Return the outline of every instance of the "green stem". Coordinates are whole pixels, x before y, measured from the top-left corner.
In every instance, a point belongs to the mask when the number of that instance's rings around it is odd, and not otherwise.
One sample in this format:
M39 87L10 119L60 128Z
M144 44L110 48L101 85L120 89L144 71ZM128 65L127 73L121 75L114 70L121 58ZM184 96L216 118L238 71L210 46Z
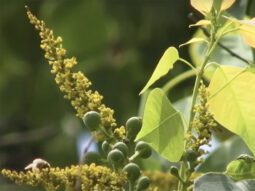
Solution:
M196 75L197 72L194 70L189 70L187 71L182 73L177 76L165 84L162 89L164 90L162 91L168 92L178 84L183 81L191 77Z
M196 71L196 68L190 63L186 60L181 58L177 59L182 62L188 66L192 69Z
M190 115L189 122L188 131L190 131L191 125L192 120L194 119L195 113L193 110L194 107L196 102L198 93L199 85L203 75L204 71L204 69L210 58L210 57L218 42L218 38L216 41L214 37L212 37L210 42L205 58L204 62L203 62L201 67L198 72L195 83L193 91L192 102L190 111Z
M180 177L181 181L180 179L178 186L178 190L176 191L187 191L186 184L185 180L187 179L186 174L186 168L185 161L181 161L180 166L180 171L179 173Z
M140 153L136 151L129 159L129 161L132 161L138 157Z
M192 100L190 111L190 116L188 126L188 130L186 131L190 132L191 130L191 124L194 119L195 115L195 113L193 110L194 106L195 106L198 95L198 94L200 83L201 80L204 72L205 67L207 64L213 51L215 48L220 38L220 36L219 35L216 39L217 27L214 28L213 27L210 34L210 40L205 56L205 58L201 66L198 70L193 91ZM180 180L179 182L178 189L178 191L187 191L187 187L189 179L191 173L189 168L185 159L184 158L181 162L180 171L180 176L184 182L183 184ZM186 147L188 145L185 145L185 149Z
M100 125L99 128L105 135L109 140L115 139L114 138L114 137L108 133L102 125Z
M127 190L131 191L134 191L134 183L130 181L129 182L129 189Z

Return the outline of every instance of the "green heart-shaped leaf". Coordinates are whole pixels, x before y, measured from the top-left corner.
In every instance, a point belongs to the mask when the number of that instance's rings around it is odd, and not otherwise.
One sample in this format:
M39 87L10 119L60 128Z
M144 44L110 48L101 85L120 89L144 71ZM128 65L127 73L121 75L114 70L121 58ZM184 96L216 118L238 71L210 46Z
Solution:
M156 151L162 156L171 162L175 162L179 161L183 153L184 149L184 122L181 113L176 110L172 105L162 90L158 88L152 90L149 95L146 102L143 119L143 125L141 130L137 136L135 140L142 140L146 142Z

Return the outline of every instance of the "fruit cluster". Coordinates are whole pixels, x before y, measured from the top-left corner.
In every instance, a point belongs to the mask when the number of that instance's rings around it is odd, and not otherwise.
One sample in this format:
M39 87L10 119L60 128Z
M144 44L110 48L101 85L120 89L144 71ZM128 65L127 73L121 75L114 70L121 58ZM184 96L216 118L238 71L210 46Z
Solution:
M142 126L142 119L139 117L132 117L128 119L125 126L126 134L125 138L120 141L116 141L112 135L102 126L100 114L95 111L90 111L85 114L83 118L84 123L87 128L91 131L101 131L109 138L101 143L101 148L106 157L105 161L113 170L118 171L122 171L126 172L129 184L128 183L129 190L133 190L140 191L144 190L148 188L150 183L150 179L146 176L141 175L141 171L139 165L134 162L138 159L145 159L151 156L152 150L150 146L146 143L142 141L134 142L135 139ZM93 152L90 152L86 154L84 162L89 164L90 163L98 163L101 156ZM103 161L103 159L100 160Z

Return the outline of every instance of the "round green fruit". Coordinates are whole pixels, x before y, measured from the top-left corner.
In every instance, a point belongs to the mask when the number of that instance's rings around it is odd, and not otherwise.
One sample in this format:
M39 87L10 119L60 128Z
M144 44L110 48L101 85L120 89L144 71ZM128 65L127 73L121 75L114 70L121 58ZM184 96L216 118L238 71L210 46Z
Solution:
M106 141L104 141L101 146L102 150L106 153L108 153L111 149L111 145Z
M137 191L144 191L145 190L149 187L150 183L150 179L146 176L143 176L139 178L137 183L136 190Z
M83 121L85 125L90 131L94 131L98 129L101 123L101 118L99 113L95 111L90 111L86 113L83 117Z
M91 163L99 164L101 156L97 153L95 152L87 152L85 155L83 160L85 164L93 164Z
M113 149L117 149L121 151L125 157L128 155L128 148L126 144L122 142L116 142L118 143L114 144Z
M114 149L110 151L107 156L107 160L112 163L116 165L116 164L120 164L124 161L124 157L123 153L119 150L118 149Z
M126 165L125 166L123 169L123 171L127 172L127 177L129 181L134 182L138 179L141 173L140 174L140 169L138 165L134 163L130 163Z
M138 152L140 157L145 159L151 156L152 152L152 150L150 146L146 143L142 141L140 141L136 144L135 151Z
M171 174L177 177L179 177L179 172L177 167L175 166L171 166L170 171Z
M130 140L134 140L138 133L141 129L142 125L142 118L138 117L132 117L128 119L126 123L127 137Z

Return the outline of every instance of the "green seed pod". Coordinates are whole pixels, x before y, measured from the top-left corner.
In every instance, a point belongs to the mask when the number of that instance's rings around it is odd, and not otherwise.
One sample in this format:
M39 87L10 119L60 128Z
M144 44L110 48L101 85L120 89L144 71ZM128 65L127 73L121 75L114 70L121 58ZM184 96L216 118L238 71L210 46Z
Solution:
M152 153L152 150L150 146L146 143L142 141L140 141L136 144L135 151L138 152L140 157L145 159L146 158L150 157Z
M171 174L177 177L179 177L179 175L178 168L175 166L171 166L170 171Z
M86 113L83 117L83 121L85 125L90 131L94 131L98 129L101 123L101 118L99 113L95 111L90 111Z
M121 164L124 160L124 158L125 158L123 154L120 150L116 149L113 149L113 150L109 152L107 156L107 160L115 165L117 164Z
M149 187L150 183L150 179L146 176L143 176L139 178L137 183L136 190L137 191L144 191L145 190Z
M196 161L197 159L197 153L194 151L190 149L188 149L185 154L185 157L187 161L191 162L191 163Z
M138 165L134 163L130 163L126 165L125 166L123 169L123 171L127 172L127 177L129 181L134 182L138 179L141 173L140 174L140 169Z
M114 144L113 149L117 149L121 151L125 157L128 155L128 148L126 144L122 142L116 142L118 143Z
M111 149L111 145L106 141L104 141L101 146L103 151L106 153L108 153Z
M128 119L126 123L127 137L128 139L133 141L137 135L140 130L141 130L142 124L142 119L139 117L132 117Z
M93 163L98 164L100 163L100 159L101 157L98 153L94 152L87 152L84 157L83 161L85 164L89 164L88 165Z

